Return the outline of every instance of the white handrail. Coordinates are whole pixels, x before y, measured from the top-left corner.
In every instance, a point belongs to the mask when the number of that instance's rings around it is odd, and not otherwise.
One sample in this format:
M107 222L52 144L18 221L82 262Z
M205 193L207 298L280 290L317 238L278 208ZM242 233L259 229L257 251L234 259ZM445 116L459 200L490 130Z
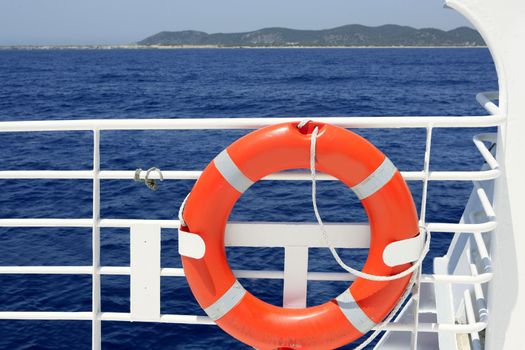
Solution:
M92 275L93 266L0 266L0 274L44 274L67 275ZM474 275L451 275L429 274L422 274L421 283L449 283L474 285L488 283L492 278L492 273L483 273ZM283 271L273 270L234 270L234 275L239 278L256 279L283 279L284 275ZM309 281L352 281L356 279L348 273L336 272L308 272L307 277ZM100 275L130 275L130 267L124 266L102 266L99 270ZM161 277L184 277L185 275L182 268L161 268L160 273Z
M60 131L122 130L189 130L234 129L255 129L279 123L292 122L299 122L304 118L209 118L205 119L179 118L177 119L108 119L74 120L21 121L0 122L0 132ZM346 128L417 128L440 127L453 128L476 127L492 127L500 125L506 118L502 115L494 115L490 116L383 116L371 117L367 116L337 117L314 117L309 119L315 122L322 122Z
M0 227L92 227L92 219L53 219L43 218L33 219L21 218L19 219L0 219ZM463 223L434 223L432 222L427 224L427 229L433 233L481 233L493 231L497 227L497 222L492 220L482 223L475 223L471 224ZM179 228L179 220L148 220L126 219L102 219L99 227L108 228L129 228L134 224L139 222L159 225L163 228ZM249 223L256 226L263 223ZM293 224L289 222L283 222L282 224ZM341 223L340 225L353 225ZM272 223L277 224L277 222Z
M93 179L93 171L79 170L10 170L8 171L0 171L0 179ZM492 169L480 171L430 171L428 181L482 181L491 180L497 178L501 173L499 169ZM308 181L309 177L308 173L303 171L277 173L267 176L261 179L267 181ZM198 179L202 171L164 170L162 172L164 180L194 180ZM100 172L100 180L134 180L135 171L118 170L114 171L104 170ZM421 171L402 171L401 173L406 181L421 181L425 179L425 174ZM325 174L319 174L318 180L325 181L337 181L335 177ZM151 173L150 179L159 179L159 173ZM141 177L143 180L145 172L141 172Z
M43 312L39 311L33 312L11 311L2 311L0 314L0 319L23 320L92 320L91 312ZM449 324L427 323L420 322L418 326L418 332L423 332L436 333L441 331L445 331L455 333L466 333L479 332L486 328L487 322L480 322L465 324ZM190 315L162 314L158 320L151 321L145 320L145 322L173 323L182 324L209 325L216 325L213 321L206 316ZM123 313L103 312L99 314L99 320L110 321L132 321L130 313ZM413 323L407 323L395 322L384 326L381 330L390 331L405 332L413 330Z

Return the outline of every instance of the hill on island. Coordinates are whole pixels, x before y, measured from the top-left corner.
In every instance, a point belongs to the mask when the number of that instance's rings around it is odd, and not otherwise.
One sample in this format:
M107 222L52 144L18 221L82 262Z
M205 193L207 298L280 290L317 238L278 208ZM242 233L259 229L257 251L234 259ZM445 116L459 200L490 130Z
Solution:
M386 25L375 27L371 27L360 25L347 25L336 28L323 30L301 30L282 28L267 28L249 32L237 33L221 33L209 34L204 32L191 30L173 32L163 31L138 42L139 45L152 46L184 46L259 47L280 46L284 47L305 46L382 46L391 47L407 46L411 47L430 46L457 46L466 47L485 46L483 39L476 30L466 27L461 27L448 31L432 28L417 29L412 27L396 25Z

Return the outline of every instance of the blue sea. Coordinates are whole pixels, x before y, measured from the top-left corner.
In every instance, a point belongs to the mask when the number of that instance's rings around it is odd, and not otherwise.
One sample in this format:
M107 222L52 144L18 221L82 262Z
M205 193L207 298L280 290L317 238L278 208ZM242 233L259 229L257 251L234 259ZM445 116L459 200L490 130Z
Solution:
M310 117L333 116L430 115L481 115L486 113L476 104L475 95L478 91L497 90L497 77L491 57L487 49L187 49L177 50L0 50L0 121L112 118ZM215 131L108 131L101 134L101 166L103 170L131 170L156 166L165 170L201 170L221 150L248 131ZM0 180L0 218L91 218L91 180ZM92 166L92 135L87 132L0 133L0 170L89 170ZM91 229L0 228L0 265L91 265ZM91 280L89 276L47 275L0 275L0 311L89 311L91 307ZM145 323L103 322L103 349L248 349L216 327ZM182 200L193 185L193 181L164 181L156 193L133 181L102 181L102 218L175 219ZM279 221L314 222L308 182L271 182L264 181L250 188L235 207L230 219L240 221ZM91 349L91 321L0 321L0 349ZM435 129L433 138L431 170L478 170L483 163L471 140L479 129ZM355 131L372 141L403 171L422 170L425 130L360 129ZM430 182L427 221L457 223L472 188L472 184L461 182ZM353 193L338 182L321 182L319 186L319 207L325 222L366 222L366 215ZM228 248L229 262L234 269L283 269L283 250L275 248ZM195 301L184 278L162 277L162 313L204 314ZM124 229L101 229L102 266L129 266L129 232ZM129 312L129 276L102 276L102 312ZM277 305L282 303L282 280L243 280L243 285L258 297ZM308 286L308 305L315 305L331 299L347 287L345 283L310 282ZM181 267L175 230L162 230L162 267ZM341 271L326 249L311 249L309 271ZM431 272L432 258L445 253L451 234L434 234L432 251L424 266L426 272ZM341 252L346 262L361 267L366 257L367 250L354 249ZM417 207L421 201L422 183L409 182Z

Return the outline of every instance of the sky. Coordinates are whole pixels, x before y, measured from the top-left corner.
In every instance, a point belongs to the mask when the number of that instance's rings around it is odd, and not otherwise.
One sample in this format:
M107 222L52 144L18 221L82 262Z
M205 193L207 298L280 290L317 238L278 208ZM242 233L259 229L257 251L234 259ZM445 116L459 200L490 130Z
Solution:
M0 0L0 45L85 44L123 44L132 43L161 31L173 31L193 29L208 32L241 32L276 26L300 29L325 29L347 24L379 25L388 24L410 25L417 28L433 27L447 30L470 24L452 9L443 9L443 0L81 0Z

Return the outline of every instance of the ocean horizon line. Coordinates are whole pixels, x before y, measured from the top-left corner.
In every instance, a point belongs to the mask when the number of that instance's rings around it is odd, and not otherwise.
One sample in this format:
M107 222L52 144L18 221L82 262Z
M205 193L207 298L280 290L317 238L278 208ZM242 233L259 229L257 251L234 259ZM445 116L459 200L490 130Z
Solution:
M153 50L202 49L454 49L459 48L463 49L484 48L488 47L485 45L473 45L469 46L463 45L444 45L416 46L410 45L388 46L377 46L373 45L369 46L326 46L292 45L246 46L242 45L238 46L210 45L132 45L134 44L102 45L97 44L87 45L69 45L0 45L0 50L116 50L121 49L132 50L136 49Z

